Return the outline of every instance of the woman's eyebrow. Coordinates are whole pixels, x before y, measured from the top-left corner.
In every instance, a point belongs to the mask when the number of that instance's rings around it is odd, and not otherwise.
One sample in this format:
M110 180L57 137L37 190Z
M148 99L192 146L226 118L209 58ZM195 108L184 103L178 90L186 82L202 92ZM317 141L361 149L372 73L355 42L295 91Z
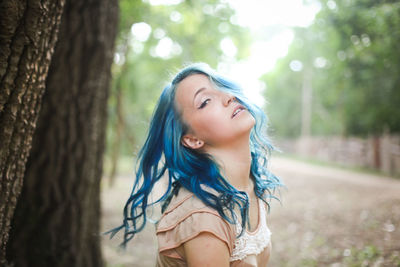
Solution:
M203 88L198 89L195 94L193 98L193 104L194 102L194 101L197 95L206 89L206 87L201 87Z

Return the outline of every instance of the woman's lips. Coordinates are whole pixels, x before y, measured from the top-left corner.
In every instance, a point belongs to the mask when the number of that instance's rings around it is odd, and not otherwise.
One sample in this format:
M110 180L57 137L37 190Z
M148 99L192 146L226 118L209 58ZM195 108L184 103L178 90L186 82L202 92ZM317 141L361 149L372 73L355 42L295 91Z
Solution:
M245 107L241 105L237 105L239 106L235 107L234 111L231 117L232 118L234 117L242 111L245 110Z

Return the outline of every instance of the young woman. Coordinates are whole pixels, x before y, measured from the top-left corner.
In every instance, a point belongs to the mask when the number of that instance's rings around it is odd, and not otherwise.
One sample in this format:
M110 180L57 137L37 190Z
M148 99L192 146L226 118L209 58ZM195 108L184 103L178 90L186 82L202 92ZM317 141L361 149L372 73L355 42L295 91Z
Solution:
M237 84L217 74L205 64L200 63L191 65L180 71L169 85L163 90L152 118L147 139L139 154L136 178L131 195L124 209L124 220L123 225L112 230L113 235L124 227L124 245L145 226L147 219L147 208L157 203L162 203L162 215L157 224L156 231L159 247L157 266L266 266L269 258L271 246L270 238L271 234L266 222L266 212L275 189L281 186L281 181L267 170L267 156L273 148L265 137L266 129L266 117L260 108L250 103ZM165 178L169 184L160 198L152 203L150 196L155 184Z

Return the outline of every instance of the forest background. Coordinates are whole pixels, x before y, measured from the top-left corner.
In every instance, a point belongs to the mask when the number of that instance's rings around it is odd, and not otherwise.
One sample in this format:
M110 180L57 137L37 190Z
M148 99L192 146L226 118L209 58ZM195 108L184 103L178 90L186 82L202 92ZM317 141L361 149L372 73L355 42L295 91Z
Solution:
M293 1L274 15L290 20L299 6L310 6L314 12L312 17L305 25L263 24L267 16L255 22L257 28L241 23L239 14L244 8L250 12L273 15L270 10L257 9L256 0L243 7L240 1L213 0L185 1L177 0L109 1L103 0L27 1L10 1L0 3L0 73L1 77L0 104L0 266L91 266L114 265L110 252L120 257L103 238L101 231L120 223L122 203L117 201L132 184L135 157L145 137L149 120L158 97L173 73L188 63L202 61L229 77L238 80L256 103L262 105L269 118L269 135L285 156L298 157L362 168L370 173L398 176L400 168L400 117L398 105L400 101L400 53L398 47L400 36L400 2L393 0L315 0ZM344 190L346 196L332 196L344 201L333 218L330 214L319 217L342 223L348 237L357 230L364 232L352 240L344 239L337 233L321 236L315 233L333 229L316 225L312 231L312 207L293 207L291 215L272 215L271 223L296 215L287 229L278 229L286 224L276 224L277 240L286 238L278 234L294 231L302 244L300 256L295 253L299 243L293 242L294 247L278 247L274 261L289 266L340 264L359 266L373 263L400 266L399 251L395 241L399 234L398 194L394 194L399 185L397 180L382 177L357 180L352 173L349 177L363 184L368 195L362 195L362 190ZM326 183L300 175L301 166L290 161L291 173L285 180L289 187L301 189L292 192L323 192L319 186L329 185L327 193L337 193L330 188L341 189L340 184L331 184L337 177ZM255 50L272 54L268 41L280 38L282 31L284 41L274 57L259 56L260 65L252 64ZM380 189L380 208L375 210L355 205L377 200L368 196ZM319 196L313 195L315 201L289 201L288 207L295 204L323 203ZM140 264L144 258L130 259L125 264ZM357 220L346 215L346 207L349 214L361 214ZM140 246L133 246L135 255L141 253ZM292 195L293 200L302 199L302 195ZM289 257L283 252L294 249ZM352 225L361 219L362 225ZM319 212L327 209L316 206Z
M317 158L316 150L321 150L330 140L337 148L331 147L330 155L343 151L359 158L361 153L373 155L361 162L350 160L352 155L342 158L329 156L329 152L322 151L319 158L334 161L339 163L372 169L382 169L381 154L382 140L376 139L384 134L395 135L400 132L400 116L398 106L400 99L400 77L398 73L400 58L397 47L400 37L399 3L395 1L344 1L305 1L303 5L309 5L318 10L313 19L304 26L288 26L278 22L254 29L239 23L237 13L227 1L191 1L187 2L171 1L171 5L160 5L142 2L140 8L131 2L121 2L121 19L113 74L112 93L109 103L110 118L108 128L107 163L111 163L111 178L114 174L118 160L118 155L130 156L143 142L149 119L160 92L174 71L191 62L203 61L225 74L237 77L243 88L249 90L255 102L263 106L270 120L270 135L284 152ZM281 43L288 46L287 52L271 52L281 54L275 63L276 56L263 58L266 67L258 69L247 62L254 50L254 43L278 38L289 28L291 43ZM398 158L400 140L396 139L389 144ZM390 174L400 173L399 166L384 169ZM245 79L249 72L258 73L260 77ZM247 72L239 72L245 68L234 68L246 61ZM268 45L260 46L255 49L272 49ZM354 148L350 152L347 148L350 143ZM310 141L310 137L317 137Z

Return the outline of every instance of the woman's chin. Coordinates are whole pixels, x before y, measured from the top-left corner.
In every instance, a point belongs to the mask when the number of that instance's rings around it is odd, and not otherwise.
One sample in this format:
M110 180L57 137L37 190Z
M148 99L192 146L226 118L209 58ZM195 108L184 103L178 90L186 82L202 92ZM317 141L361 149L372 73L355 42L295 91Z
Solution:
M254 118L250 113L247 119L246 117L246 124L249 131L251 131L255 125L256 122Z

